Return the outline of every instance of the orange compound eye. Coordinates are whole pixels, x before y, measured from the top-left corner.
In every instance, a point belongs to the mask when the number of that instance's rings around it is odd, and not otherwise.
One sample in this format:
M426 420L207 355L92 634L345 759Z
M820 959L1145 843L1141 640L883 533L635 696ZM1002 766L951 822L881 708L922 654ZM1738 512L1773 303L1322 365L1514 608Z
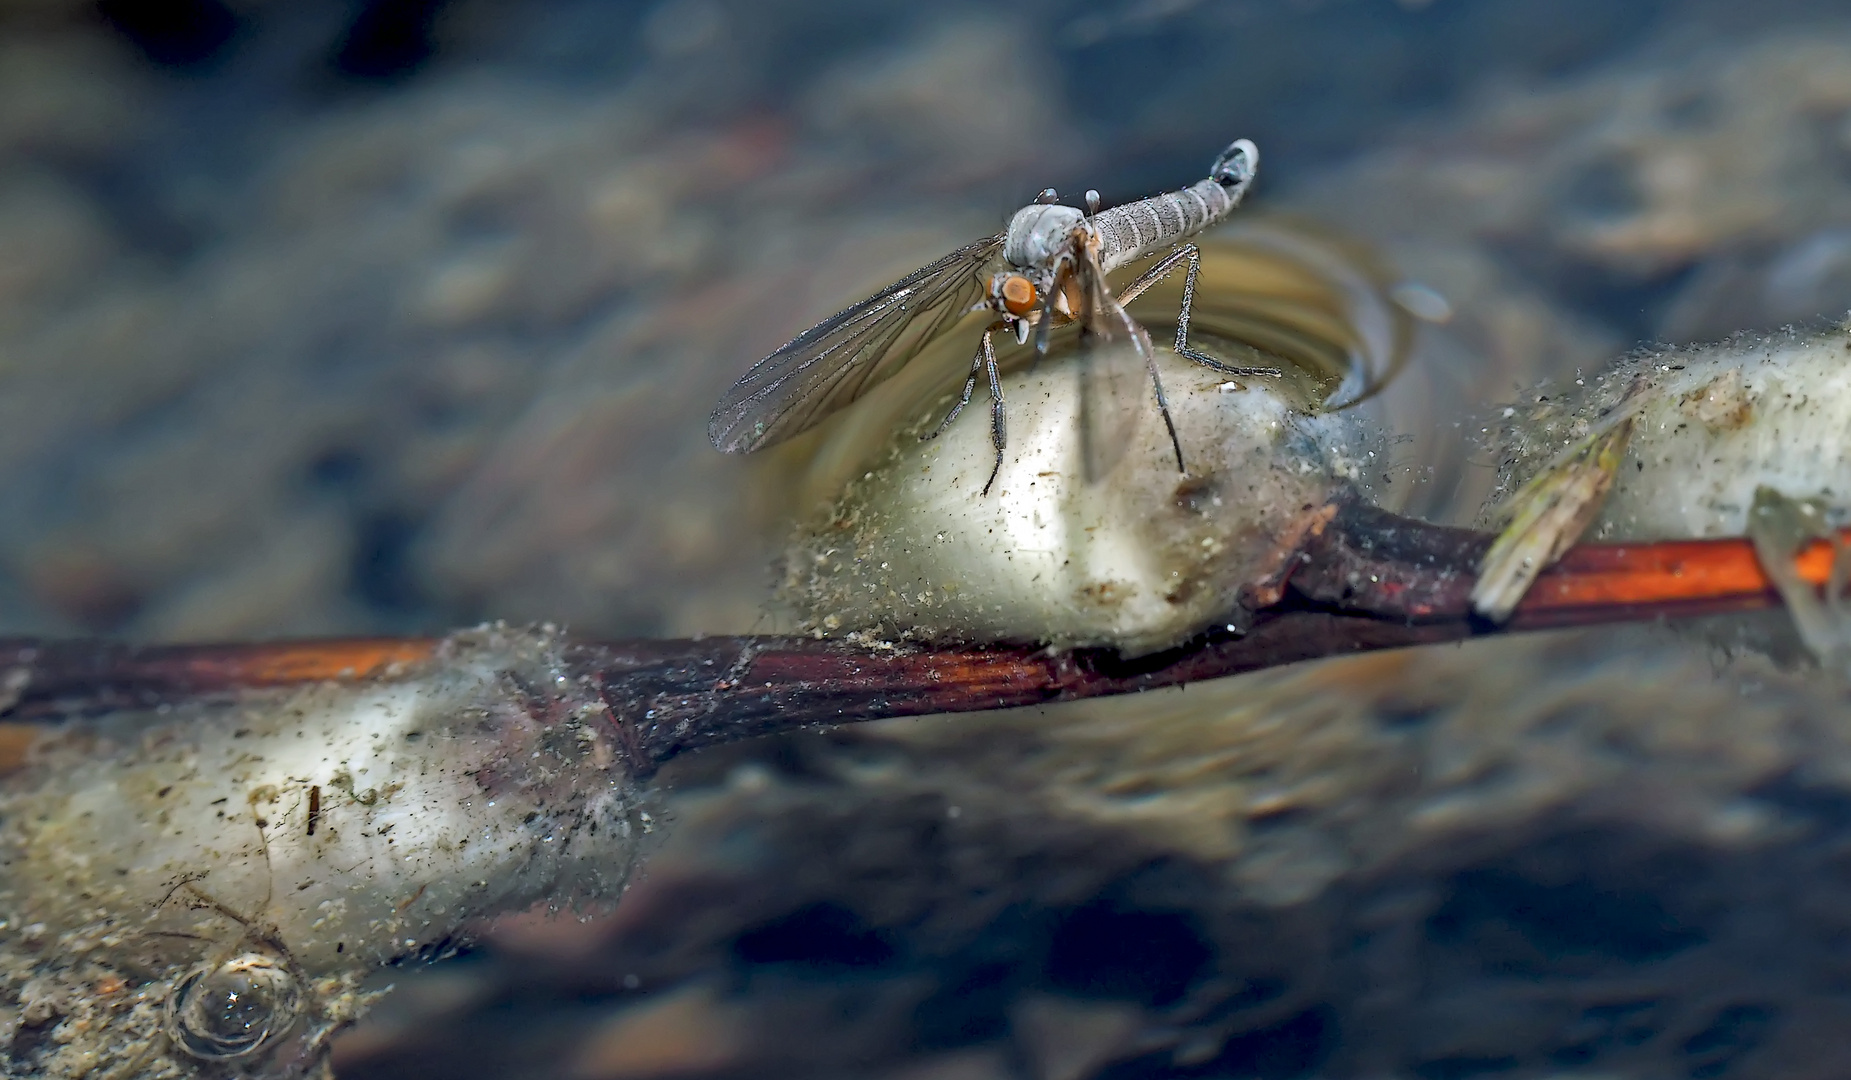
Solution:
M998 292L1004 307L1010 314L1020 317L1030 314L1034 309L1037 298L1036 289L1030 280L1021 274L1010 275L1004 279Z

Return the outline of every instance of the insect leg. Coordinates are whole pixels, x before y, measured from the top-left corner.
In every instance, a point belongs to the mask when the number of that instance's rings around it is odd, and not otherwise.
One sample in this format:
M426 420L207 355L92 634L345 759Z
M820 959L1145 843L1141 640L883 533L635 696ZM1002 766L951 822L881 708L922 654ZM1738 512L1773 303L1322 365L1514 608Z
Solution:
M990 334L996 327L992 326L985 331L973 358L973 363L959 399L954 405L935 430L920 437L922 441L934 439L944 432L968 404L973 394L978 377L984 367L984 359L986 352L991 352L989 345Z
M1006 442L1005 409L999 373L989 331L986 331L981 339L980 352L988 379L992 400L991 437L996 456L991 473L980 494L987 495L999 472L1003 461Z
M1035 336L1035 348L1037 360L1045 357L1054 315L1054 305L1056 298L1061 295L1072 269L1071 260L1064 255L1058 263L1054 272L1046 296L1042 298Z
M1157 367L1154 352L1148 336L1120 305L1118 310L1122 318L1134 328L1133 339L1135 346L1145 362L1154 390L1157 403L1171 441L1179 472L1187 473L1179 438Z
M1275 368L1256 368L1228 365L1204 352L1190 348L1188 344L1188 332L1193 300L1200 267L1200 253L1196 245L1190 244L1179 249L1170 258L1180 255L1188 259L1188 264L1180 307L1173 351L1184 357L1217 371L1236 376L1281 376L1283 372Z
M1165 255L1119 293L1117 299L1122 306L1132 302L1157 283L1169 275L1177 265L1194 253L1199 258L1195 245L1189 244L1175 249Z
M1187 473L1179 436L1167 400L1155 359L1154 349L1147 332L1129 313L1120 302L1108 296L1100 289L1098 293L1099 301L1122 326L1129 336L1135 349L1144 361L1153 387L1157 403L1171 441L1179 472Z

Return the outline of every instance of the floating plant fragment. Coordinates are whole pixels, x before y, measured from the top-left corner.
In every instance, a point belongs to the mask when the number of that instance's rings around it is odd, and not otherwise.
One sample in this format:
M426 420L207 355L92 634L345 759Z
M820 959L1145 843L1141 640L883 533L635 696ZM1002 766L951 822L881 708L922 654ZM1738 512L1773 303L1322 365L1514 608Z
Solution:
M1633 415L1623 411L1611 423L1576 445L1522 487L1497 513L1502 528L1479 566L1480 576L1471 594L1476 612L1496 622L1507 620L1538 575L1571 548L1599 514L1633 431Z
M1757 490L1747 529L1764 570L1779 591L1795 627L1805 645L1821 662L1843 670L1851 670L1851 604L1847 604L1846 591L1851 584L1851 544L1846 544L1829 524L1826 506L1821 499L1795 500L1765 485ZM1820 539L1832 545L1834 557L1822 600L1818 587L1803 578L1794 560L1803 548Z

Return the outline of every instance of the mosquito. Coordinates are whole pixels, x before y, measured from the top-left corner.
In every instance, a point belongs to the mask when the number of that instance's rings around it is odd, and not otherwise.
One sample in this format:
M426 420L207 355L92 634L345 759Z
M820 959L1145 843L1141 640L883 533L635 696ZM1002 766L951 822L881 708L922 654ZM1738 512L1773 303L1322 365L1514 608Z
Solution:
M1231 366L1188 345L1191 309L1200 267L1200 251L1188 239L1225 219L1240 202L1255 178L1259 150L1245 138L1230 144L1214 161L1207 178L1181 190L1101 210L1097 191L1085 193L1086 210L1060 204L1052 187L1012 215L1004 232L966 245L807 330L753 366L723 397L710 418L709 435L718 450L740 453L766 448L803 432L893 375L926 346L976 311L992 316L981 333L961 395L929 440L946 430L969 403L981 376L988 382L995 463L981 493L987 495L1000 470L1007 444L1004 399L991 335L1010 331L1021 345L1033 335L1037 357L1045 355L1052 327L1077 321L1088 338L1129 343L1145 366L1181 472L1187 469L1148 333L1124 307L1186 262L1187 269L1173 347L1176 354L1232 376L1278 376L1279 369ZM1083 372L1081 398L1083 455L1089 480L1105 476L1127 448L1142 410L1125 404L1125 380L1109 359L1124 350L1091 349ZM1167 253L1115 297L1106 287L1108 273L1167 249Z

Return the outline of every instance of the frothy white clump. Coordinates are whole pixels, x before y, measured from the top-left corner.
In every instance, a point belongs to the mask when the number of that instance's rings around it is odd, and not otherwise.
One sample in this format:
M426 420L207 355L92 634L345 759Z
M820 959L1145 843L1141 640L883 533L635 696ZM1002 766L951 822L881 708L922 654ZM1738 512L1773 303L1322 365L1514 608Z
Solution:
M1189 470L1181 474L1140 361L1127 366L1141 381L1120 407L1145 409L1124 459L1096 482L1083 476L1082 369L1089 360L1066 341L1047 362L1003 375L1009 445L990 493L982 493L994 460L987 405L981 394L936 441L919 438L935 427L948 402L929 403L887 433L886 446L818 517L802 526L791 551L787 594L810 627L826 633L858 631L939 639L1113 645L1132 653L1167 647L1217 621L1238 620L1237 593L1273 556L1281 530L1308 508L1324 503L1334 486L1380 472L1380 450L1353 413L1312 414L1321 391L1307 379L1250 377L1235 380L1160 348L1159 366Z
M229 1075L176 1046L173 999L201 971L248 953L300 1000L301 1020L283 1020L236 1075L272 1080L298 1077L323 1054L325 1039L363 1011L360 980L391 959L439 951L461 939L472 919L592 892L615 899L642 833L633 774L604 701L566 667L555 635L490 629L453 635L430 663L390 680L303 688L153 711L125 710L45 726L26 766L0 778L0 994L19 1003L20 1022L48 1034L29 1055L0 1027L1 1077L92 1075L82 1062L133 1062L132 1071L93 1074L155 1080Z
M1565 446L1583 436L1616 408L1636 409L1630 445L1589 539L1638 540L1731 536L1746 534L1757 488L1767 486L1795 499L1819 498L1841 520L1851 505L1851 335L1841 329L1817 334L1791 332L1691 349L1656 351L1635 356L1564 394L1544 392L1513 408L1500 445L1506 491L1524 483Z

